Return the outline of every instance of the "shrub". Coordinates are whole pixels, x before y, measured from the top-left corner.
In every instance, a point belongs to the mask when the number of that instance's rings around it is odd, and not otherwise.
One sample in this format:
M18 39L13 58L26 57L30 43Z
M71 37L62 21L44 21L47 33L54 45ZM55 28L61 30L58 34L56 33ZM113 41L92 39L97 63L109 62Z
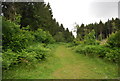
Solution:
M112 49L104 46L96 45L81 45L83 46L79 45L76 50L77 53L78 51L78 53L90 56L94 56L107 59L108 60L114 62L118 62L119 60L120 54L119 56L120 52L119 48L114 48Z
M54 41L53 37L51 36L49 32L46 32L41 29L38 29L38 30L34 32L35 40L36 42L47 43L45 44L51 43L55 42Z
M115 62L119 62L119 60L120 54L119 56L120 52L119 48L115 48L111 50L109 51L111 52L107 52L105 58L110 61Z
M91 32L84 37L84 44L91 45L96 45L96 44L95 31L93 29Z
M28 46L33 43L34 37L35 36L31 35L32 34L28 31L23 30L22 29L20 33L15 35L12 37L12 41L10 41L10 43L8 47L12 49L12 50L16 52L17 51L21 51L21 50L26 48Z
M41 29L36 30L38 31L34 31L24 30L19 28L20 26L10 21L3 19L3 33L2 31L3 39L3 54L2 52L3 58L3 68L7 69L11 66L22 62L23 63L30 64L32 62L42 61L40 60L47 58L47 54L48 56L50 51L48 48L45 48L46 44L53 43L54 41L54 40L50 34L48 33L50 32L46 32ZM38 44L34 45L33 44L37 42L39 42ZM40 43L41 41L41 45Z
M30 53L34 51L36 53L34 57L35 58L38 60L44 59L45 58L49 55L50 49L46 48L39 44L38 45L34 45L29 47L29 48L26 49L27 52Z
M31 31L20 30L19 27L21 26L14 24L16 23L14 23L10 21L5 21L3 18L3 43L2 41L3 45L3 50L11 49L16 52L18 51L22 51L21 50L26 48L30 43L31 42L33 42L34 36L29 32Z
M24 63L29 64L31 62L37 62L36 58L35 60L36 52L35 51L29 52L28 52L24 49L25 50L21 50L23 51L18 53L19 55L17 61L20 63Z
M18 54L14 53L12 50L8 49L6 52L2 53L2 67L6 69L9 68L12 63L17 63L17 60Z
M3 43L2 41L3 45L3 48L4 50L9 48L7 47L9 46L11 41L15 41L11 39L14 37L12 36L19 32L19 27L20 26L16 25L10 21L5 21L3 18L2 27L3 25L2 31L2 35Z
M14 53L16 52L14 52L10 49L9 49L6 51L2 53L3 61L3 65L2 63L3 69L7 69L11 66L16 64L17 66L19 62L20 63L24 63L28 64L40 61L43 59L45 59L49 54L50 50L47 48L46 48L39 44L40 45L36 45L30 46L30 47L26 49L22 49L22 51L20 52Z
M108 39L108 41L107 42L110 47L120 47L120 31L115 32L117 33L112 33Z
M39 42L47 44L51 43L55 42L54 41L53 37L48 33L50 32L46 32L41 29L37 29L39 30L32 32L34 31L22 30L19 28L20 26L15 24L15 23L12 22L7 20L3 19L3 50L11 49L16 52L26 48L28 46L34 42Z
M85 43L83 41L75 40L73 41L74 45L78 45L83 44Z
M103 59L104 55L105 57L106 51L110 51L108 49L102 46L96 45L85 45L83 46L79 46L76 50L76 52L78 52L82 54L89 55L94 55L98 57L102 57Z

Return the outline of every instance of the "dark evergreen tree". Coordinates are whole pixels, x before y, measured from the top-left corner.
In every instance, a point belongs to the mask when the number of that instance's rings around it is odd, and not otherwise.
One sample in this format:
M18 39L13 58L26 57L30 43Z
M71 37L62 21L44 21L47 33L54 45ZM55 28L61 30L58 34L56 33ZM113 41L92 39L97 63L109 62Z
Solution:
M49 32L52 36L56 38L59 34L62 38L61 37L62 41L66 38L64 37L70 36L71 33L71 37L68 38L73 38L73 37L72 33L67 30L69 29L65 30L63 24L59 25L60 24L56 21L57 20L53 18L52 10L49 3L47 5L43 2L23 2L17 3L19 2L15 2L7 3L9 2L4 2L3 4L2 2L3 8L3 13L7 20L8 19L14 21L16 21L15 18L18 13L21 16L20 21L20 27L21 29L25 29L33 31L35 31L39 28L43 29L45 31L49 31ZM68 41L70 41L69 39Z
M120 19L116 18L117 19L112 18L112 20L107 20L109 21L105 22L105 25L100 19L100 22L98 23L93 23L95 24L91 23L85 26L84 24L80 25L82 26L76 25L77 30L76 34L77 32L77 39L82 40L83 40L83 38L86 34L90 33L94 28L95 32L95 36L97 40L98 39L101 40L106 38L110 35L108 34L112 34L112 33L120 30Z

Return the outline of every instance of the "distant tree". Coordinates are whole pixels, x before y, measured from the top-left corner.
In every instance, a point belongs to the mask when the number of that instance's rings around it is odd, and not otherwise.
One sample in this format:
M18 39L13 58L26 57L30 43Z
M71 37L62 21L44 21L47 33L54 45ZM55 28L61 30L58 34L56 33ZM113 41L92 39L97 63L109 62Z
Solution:
M96 44L95 31L93 29L89 34L85 35L84 39L84 43L90 45L95 45Z
M116 18L115 21L115 25L117 29L117 31L120 30L120 19L118 18Z
M120 47L120 30L116 32L111 34L109 37L107 42L110 46L111 47Z
M108 35L112 33L120 30L120 19L116 18L117 19L112 18L112 20L108 20L108 21L104 23L100 20L100 22L98 23L93 23L95 24L91 23L86 25L86 27L83 23L80 27L78 24L76 24L77 32L76 31L77 35L77 39L82 41L83 39L84 41L84 36L89 33L94 29L95 31L95 35L96 39L101 40L106 38L110 36Z
M65 38L64 40L64 36L62 32L58 32L54 37L54 38L56 41L57 42L64 42Z
M103 29L104 25L100 19L100 21L98 25L99 31L99 36L100 34L103 39Z
M77 37L78 39L83 40L84 38L85 32L84 27L85 29L84 24L81 24L80 28L78 25L77 32ZM81 38L79 38L79 37L80 37Z
M67 27L64 33L65 42L72 42L74 38L73 33L72 35L72 31L71 33Z

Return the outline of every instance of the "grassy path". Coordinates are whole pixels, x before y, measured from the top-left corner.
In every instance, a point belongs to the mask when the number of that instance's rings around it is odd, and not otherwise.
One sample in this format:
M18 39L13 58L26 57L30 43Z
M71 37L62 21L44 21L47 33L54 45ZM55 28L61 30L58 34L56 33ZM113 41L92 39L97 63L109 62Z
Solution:
M104 78L113 78L114 74L116 74L116 71L114 66L109 64L104 63L104 62L99 59L94 59L83 56L82 56L79 54L74 53L71 49L69 49L64 46L59 46L56 50L55 54L59 59L60 57L60 62L62 65L62 67L57 69L58 70L54 70L56 71L52 73L52 76L55 78L62 79L60 78L69 79L84 79L84 78L88 79L93 78L91 79L95 78L93 79Z
M93 58L89 58L85 56L78 54L77 54L69 48L68 48L64 45L60 45L54 50L54 54L45 61L41 63L37 64L36 63L36 67L20 67L16 69L16 68L11 70L6 73L2 74L4 75L3 78L11 79L15 78L13 79L100 79L111 78L115 78L117 74L117 67L113 64L106 63L99 59Z

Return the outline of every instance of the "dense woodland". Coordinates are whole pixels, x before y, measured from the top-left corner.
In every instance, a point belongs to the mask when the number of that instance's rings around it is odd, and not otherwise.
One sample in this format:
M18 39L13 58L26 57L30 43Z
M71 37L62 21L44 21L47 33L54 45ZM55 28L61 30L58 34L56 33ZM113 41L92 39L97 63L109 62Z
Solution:
M109 20L108 21L104 23L100 20L100 22L98 23L92 23L87 25L81 24L81 26L77 25L76 24L77 32L77 36L78 40L84 40L84 36L89 33L94 29L95 31L95 36L97 40L107 39L105 38L109 37L110 34L114 33L119 30L120 30L120 19L116 18L117 19L112 18L112 20L107 19Z
M23 3L3 3L3 9L2 7L4 15L5 16L7 20L12 20L10 21L16 22L16 17L17 19L20 18L19 23L16 23L20 25L20 29L28 30L30 31L34 31L40 28L41 29L43 29L43 31L48 31L53 37L56 41L63 42L71 42L73 40L74 36L73 37L72 32L69 31L68 28L66 30L62 24L60 25L53 17L52 11L49 2L46 6L46 4L42 2L38 3L34 3L30 2L26 3L22 2Z
M35 3L37 2L3 2L2 5L2 12L3 14L1 15L2 21L2 49L3 49L2 54L3 62L2 60L3 72L8 70L16 65L23 63L27 64L27 65L41 62L41 61L50 57L52 48L56 48L54 46L55 43L59 43L61 42L67 44L68 47L74 49L76 53L85 55L86 56L95 56L96 58L100 58L111 62L119 64L120 58L119 60L120 54L120 19L118 18L112 18L112 20L109 20L104 23L101 21L98 23L93 23L86 25L83 24L79 25L78 24L75 26L77 30L76 33L77 33L77 37L75 38L71 31L70 32L68 28L65 29L63 25L58 23L55 18L53 18L52 10L49 3L47 5L43 2Z

